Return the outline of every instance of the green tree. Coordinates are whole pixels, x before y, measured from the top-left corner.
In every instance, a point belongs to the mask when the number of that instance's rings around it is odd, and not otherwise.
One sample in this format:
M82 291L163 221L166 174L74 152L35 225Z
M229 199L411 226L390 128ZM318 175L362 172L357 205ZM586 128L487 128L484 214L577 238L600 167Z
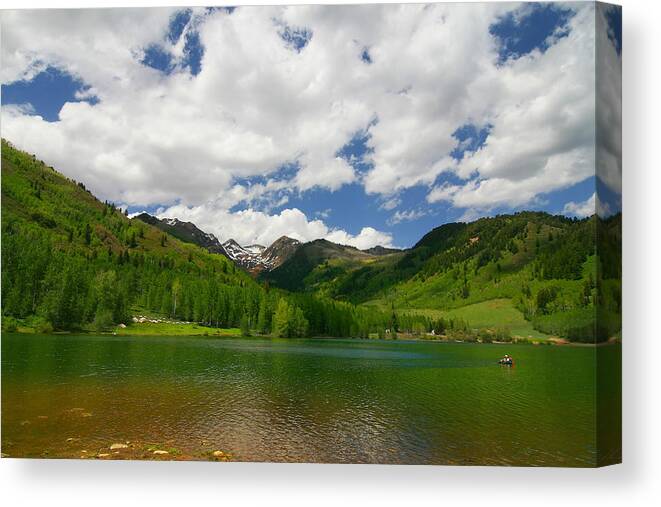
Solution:
M271 324L270 321L270 315L267 298L263 297L260 301L257 320L257 329L259 333L265 334L269 332Z
M278 302L273 318L272 325L272 331L275 337L289 337L290 335L289 315L290 311L290 306L284 298L281 298Z
M250 335L250 321L247 313L244 313L241 319L240 324L241 335L245 337L249 337Z
M300 308L296 307L290 305L288 310L289 332L289 337L305 337L308 332L308 327L309 323L305 317L303 312Z
M553 286L546 286L539 289L536 296L536 308L539 313L544 314L548 312L548 306L556 299L558 292L557 287Z
M175 279L172 284L171 290L172 300L172 316L176 318L177 312L177 302L182 290L182 286L179 279Z

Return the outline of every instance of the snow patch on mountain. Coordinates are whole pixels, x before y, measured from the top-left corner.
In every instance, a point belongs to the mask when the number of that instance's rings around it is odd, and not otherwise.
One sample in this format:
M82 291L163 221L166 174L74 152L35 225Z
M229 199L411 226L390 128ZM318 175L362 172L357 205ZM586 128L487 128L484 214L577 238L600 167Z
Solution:
M252 244L254 245L250 245L243 247L246 250L254 254L261 254L265 249L266 251L266 247L256 244Z
M238 265L247 270L254 273L265 271L269 271L277 267L287 259L300 244L299 241L283 236L267 248L261 245L255 244L244 246L239 245L235 240L231 239L222 244L227 256L231 259Z

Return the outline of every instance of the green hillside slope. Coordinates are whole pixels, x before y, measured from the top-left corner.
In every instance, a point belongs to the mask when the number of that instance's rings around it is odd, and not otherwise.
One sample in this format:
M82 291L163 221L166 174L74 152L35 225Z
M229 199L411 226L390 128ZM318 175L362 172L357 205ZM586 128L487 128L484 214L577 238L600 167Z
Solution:
M10 330L21 326L41 330L104 330L120 323L129 323L136 313L158 314L172 320L194 322L201 325L283 336L323 335L332 336L384 336L386 330L411 334L458 332L461 336L482 330L534 338L553 335L576 341L600 341L619 335L621 327L621 214L602 220L597 217L579 220L532 211L481 219L471 223L448 223L429 232L410 250L379 255L320 239L300 246L281 266L255 280L224 256L180 240L138 219L130 219L112 204L99 201L83 186L2 140L2 328Z
M132 220L111 204L100 202L80 184L68 179L29 155L15 149L3 140L2 149L2 313L20 319L34 318L45 328L68 329L93 324L100 328L129 320L131 307L136 306L174 317L193 318L197 321L233 325L241 317L248 298L258 298L261 288L227 259L176 239L143 222ZM214 303L198 295L217 291L232 302L213 319Z
M379 262L398 253L379 252L379 255L360 250L351 246L336 244L323 239L318 239L299 246L295 253L281 265L273 270L262 274L260 279L267 280L274 285L288 290L325 292L324 288L329 282L333 282L336 277L374 262Z
M383 331L391 322L392 312L376 312L312 295L293 295L261 285L227 258L176 238L138 219L130 219L112 204L100 202L82 185L65 177L33 156L16 149L3 139L2 144L2 322L3 330L31 329L42 332L57 330L109 330L119 323L130 323L135 314L159 315L171 321L186 321L217 328L240 328L244 334L254 332L286 337L312 335L345 336L364 336ZM428 319L412 317L430 327Z
M597 224L602 228L618 229L618 217L609 218L609 225L595 217L579 220L537 212L523 212L515 214L481 219L471 223L452 223L443 225L429 232L411 249L402 253L366 262L318 262L305 272L304 282L296 285L286 281L291 289L321 292L337 299L381 309L435 316L454 315L465 317L466 312L450 312L484 302L509 301L508 306L517 316L515 327L523 336L539 336L540 332L580 341L604 340L618 333L620 327L618 298L607 294L618 294L620 273L610 274L608 266L618 263L617 235L602 233L603 255L611 257L600 261L596 254ZM490 317L471 314L470 325L474 327L511 327L511 313L507 312L486 312ZM597 286L613 285L601 297L610 301L609 309L604 317L605 326L597 329L595 317L598 307ZM280 268L296 280L291 259ZM611 281L605 283L600 273L606 271ZM306 266L300 259L296 266ZM616 237L609 244L605 239ZM282 282L275 277L273 283Z

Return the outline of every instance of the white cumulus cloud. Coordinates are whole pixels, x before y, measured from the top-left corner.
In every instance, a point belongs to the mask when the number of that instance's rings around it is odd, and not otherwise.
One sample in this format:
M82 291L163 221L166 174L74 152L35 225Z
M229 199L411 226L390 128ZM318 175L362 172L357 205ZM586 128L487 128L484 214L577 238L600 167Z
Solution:
M93 106L85 102L65 103L55 123L14 106L2 107L2 135L85 185L101 198L134 206L161 206L182 219L198 216L201 227L225 237L259 236L246 241L268 243L279 232L303 239L333 235L349 244L387 243L392 239L366 224L352 224L357 235L335 230L293 208L282 210L291 195L319 187L335 192L348 183L359 183L389 211L400 206L399 191L418 185L430 186L426 205L438 203L483 213L498 206L518 207L533 202L541 194L571 186L594 174L595 104L595 10L593 4L561 4L574 11L566 38L550 37L548 49L499 62L498 42L488 28L509 11L522 19L531 7L508 3L263 7L239 7L232 13L195 8L185 32L197 30L204 50L199 74L193 76L180 64L168 75L140 63L146 48L156 43L180 62L184 42L165 39L173 9L2 11L2 83L28 80L50 65L79 78L100 101ZM452 134L465 124L490 129L485 145L457 161L450 155L459 142ZM616 133L598 155L604 180L617 187L619 152ZM369 168L360 173L338 152L358 134L366 135L368 151L362 160ZM283 27L306 30L312 36L300 51L280 38ZM454 185L434 185L444 171L455 175ZM610 83L603 96L618 94L617 83ZM277 177L284 166L296 168L285 177ZM263 227L257 233L245 232L247 227ZM369 63L360 56L368 50ZM229 211L239 204L246 210ZM260 183L245 184L258 176Z
M176 217L181 220L194 222L202 231L214 233L222 242L231 238L243 245L256 244L269 245L282 236L287 236L303 242L324 238L337 243L349 245L364 249L378 245L393 246L393 239L391 234L379 231L371 227L363 227L358 234L353 235L341 229L330 228L320 219L309 220L303 212L296 208L289 208L274 214L249 209L232 212L210 203L192 207L179 204L158 211L157 215L162 218Z
M595 214L595 209L596 193L593 193L589 198L582 202L578 202L570 201L566 203L563 209L563 213L567 215L574 216L581 218L587 217Z
M607 217L613 213L613 211L607 202L603 202L595 191L587 200L580 202L568 201L563 208L563 214L583 218L596 214L603 218Z
M403 222L410 221L414 221L426 215L427 213L426 211L419 209L410 209L412 210L397 211L392 215L388 221L391 224L397 224Z

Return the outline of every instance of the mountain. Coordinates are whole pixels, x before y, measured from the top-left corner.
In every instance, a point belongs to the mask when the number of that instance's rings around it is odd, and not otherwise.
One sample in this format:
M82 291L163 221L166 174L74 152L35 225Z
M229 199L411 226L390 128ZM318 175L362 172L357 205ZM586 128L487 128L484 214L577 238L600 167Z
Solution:
M229 257L220 242L213 234L202 231L194 223L181 221L176 218L168 218L160 219L146 213L142 213L134 217L134 218L151 225L171 235L184 242L194 244L206 249L210 252L224 255Z
M204 232L193 223L181 221L176 218L168 218L160 219L146 213L141 213L134 218L151 225L171 235L184 242L195 244L213 253L224 255L238 266L253 274L257 274L263 271L269 271L277 267L290 257L301 242L284 236L275 241L269 248L256 244L245 246L239 245L233 238L221 243L213 234Z
M262 278L277 286L290 290L303 290L318 289L320 284L329 280L338 274L372 261L379 256L360 250L352 246L336 244L324 239L320 239L298 245L288 258L270 271L263 273Z
M224 243L223 246L228 256L238 265L250 272L254 274L271 271L279 266L284 262L293 254L300 244L297 240L284 236L282 236L267 248L261 245L240 246L235 240L231 239Z
M268 268L263 261L262 258L263 247L259 246L257 249L254 245L250 247L244 247L240 245L234 240L230 239L222 245L229 258L233 260L238 265L244 269L252 273L257 273Z
M283 336L301 336L307 333L332 336L364 336L394 328L417 333L450 326L459 334L471 329L510 330L514 336L532 337L558 336L577 341L599 341L619 336L621 325L621 213L605 219L594 216L580 220L529 211L480 219L470 223L447 223L428 232L410 250L394 251L378 247L365 251L320 239L305 244L283 236L266 249L260 245L241 246L231 239L223 244L192 224L173 219L162 220L145 215L131 219L112 204L100 202L83 186L2 140L2 299L3 329L12 329L12 319L32 329L107 329L112 323L125 322L138 310L217 327L235 327ZM236 265L259 274L254 278Z
M272 285L295 291L309 292L386 311L391 308L429 315L455 315L483 325L515 327L523 336L540 332L581 341L602 340L617 334L620 328L621 254L619 248L621 233L621 214L603 221L596 216L579 220L540 212L527 211L482 219L469 223L450 223L439 226L423 236L411 249L379 255L383 250L362 251L321 240L301 245L293 256L278 268L261 276ZM601 302L600 320L604 327L595 327L597 291ZM600 242L600 255L596 256L597 236Z
M522 212L515 214L480 219L471 223L449 223L434 229L428 233L411 249L391 261L374 263L346 275L334 288L333 295L355 302L362 302L387 297L410 307L427 308L450 308L498 297L510 298L521 291L520 287L537 280L543 283L553 280L581 280L595 252L594 219L577 220L535 212Z
M194 244L206 249L210 252L223 255L230 259L238 266L252 274L269 272L280 267L284 263L289 260L301 245L299 241L286 236L282 236L267 248L258 244L242 246L232 238L222 243L212 234L204 232L193 223L181 221L176 218L166 218L160 219L147 213L142 213L133 217L154 226L163 231L185 242ZM402 252L398 249L377 246L361 251L354 247L334 244L326 240L318 240L305 244L304 255L312 270L315 265L331 259L355 260L388 255ZM296 266L291 266L267 279L287 280L291 283L280 283L282 287L300 287L300 280L292 278L285 273L302 271Z
M44 331L51 329L106 329L114 323L129 321L134 309L215 325L238 326L245 302L264 291L247 273L237 269L228 258L210 253L194 244L179 240L174 234L200 241L213 241L191 225L173 221L166 225L173 234L142 220L131 219L111 203L98 201L81 183L67 178L31 155L16 149L2 140L2 300L3 326L8 318L18 319L28 327ZM228 306L219 314L209 298L228 300Z
M262 252L262 257L264 261L270 268L269 270L277 268L290 258L294 254L301 244L298 240L286 236L282 236L278 239Z
M3 139L1 147L1 193L2 219L1 224L2 332L110 331L119 323L130 323L133 315L156 315L171 320L195 322L211 328L240 328L245 333L271 334L280 337L309 336L361 336L385 332L392 315L307 294L290 294L280 290L266 288L224 256L212 254L207 249L217 246L214 238L191 224L172 219L163 221L147 216L132 219L111 203L98 201L82 183L67 178L31 155L17 149ZM267 249L254 245L242 249L255 255L264 254L264 262L275 266L297 249L298 241L288 238L281 238ZM408 320L425 326L426 318L411 316Z

